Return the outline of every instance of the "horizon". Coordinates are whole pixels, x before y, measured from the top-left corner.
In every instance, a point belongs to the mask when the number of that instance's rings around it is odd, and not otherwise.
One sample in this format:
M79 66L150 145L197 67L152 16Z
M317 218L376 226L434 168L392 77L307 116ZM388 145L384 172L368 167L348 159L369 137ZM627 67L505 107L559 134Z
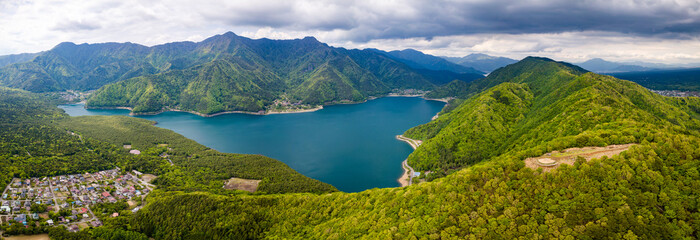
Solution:
M278 1L263 1L252 5L238 1L221 3L214 1L168 3L157 1L145 3L102 0L83 4L60 0L51 2L11 0L0 4L1 24L0 55L31 53L47 50L61 42L89 43L128 42L149 46L178 41L200 41L210 36L229 31L248 38L293 39L311 36L331 46L352 49L376 48L387 51L413 49L435 56L461 57L474 53L519 59L529 56L541 56L568 62L581 62L595 58L618 62L641 62L675 64L700 64L700 10L700 3L692 1L670 1L639 2L626 0L577 2L559 1L488 1L440 2L415 1L374 3L367 1L335 2L331 3L312 0L290 2Z

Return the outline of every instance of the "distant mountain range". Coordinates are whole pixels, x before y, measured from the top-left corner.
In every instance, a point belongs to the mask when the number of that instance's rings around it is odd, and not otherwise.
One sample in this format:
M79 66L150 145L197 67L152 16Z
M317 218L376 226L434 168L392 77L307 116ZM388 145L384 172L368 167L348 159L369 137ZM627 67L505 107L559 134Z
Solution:
M0 67L2 67L16 63L31 61L33 58L40 54L41 53L24 53L20 54L16 54L0 56Z
M405 61L406 56L414 56L418 54L402 54L398 57L375 50L352 50L331 47L311 37L292 40L248 39L229 32L222 35L217 35L200 42L177 42L149 47L131 43L76 44L72 43L62 43L50 50L36 54L0 58L5 59L8 64L0 69L0 85L38 92L60 91L69 89L84 90L99 89L88 102L89 107L132 107L134 112L152 112L167 108L173 108L209 114L224 111L258 111L263 110L282 95L292 100L308 104L324 104L343 101L362 101L368 97L386 94L395 89L410 89L429 90L454 80L470 81L484 76L480 72L443 61L431 63L430 59L441 59L426 55L415 61Z
M469 66L466 66L451 62L443 58L429 55L413 49L400 50L388 52L376 49L371 49L373 50L386 55L392 58L402 62L416 69L425 69L439 71L450 71L458 73L470 73L482 74L486 73Z
M644 66L626 64L608 61L598 58L594 58L587 61L579 63L576 63L576 65L580 66L590 71L602 73L624 72L639 71L645 71L654 70L653 68L643 67Z
M480 71L489 73L501 67L511 64L516 63L518 60L508 58L504 57L498 57L482 54L475 53L462 57L442 57L445 59L454 63L467 67L476 69Z
M635 82L647 88L657 90L697 91L700 91L700 68L686 68L682 69L654 70L645 71L613 73L609 75L618 78Z

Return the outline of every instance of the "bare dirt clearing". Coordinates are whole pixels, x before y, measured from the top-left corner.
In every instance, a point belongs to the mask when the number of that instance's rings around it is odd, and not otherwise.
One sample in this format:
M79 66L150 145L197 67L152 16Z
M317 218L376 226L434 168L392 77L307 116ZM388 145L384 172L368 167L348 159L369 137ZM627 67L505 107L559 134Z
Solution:
M48 234L40 234L36 235L23 235L11 236L4 239L11 240L49 240Z
M156 177L157 179L157 176L150 174L143 174L141 177L141 179L148 183L151 183Z
M578 157L582 157L588 161L595 158L600 158L604 156L609 158L629 149L632 146L637 144L626 144L622 145L611 145L604 147L594 147L574 148L570 148L545 154L539 157L528 158L524 160L526 167L533 169L541 168L546 172L557 168L559 165L564 164L573 165Z
M246 191L251 192L251 193L256 191L261 180L256 180L237 178L230 178L224 185L224 189L233 190L242 190Z

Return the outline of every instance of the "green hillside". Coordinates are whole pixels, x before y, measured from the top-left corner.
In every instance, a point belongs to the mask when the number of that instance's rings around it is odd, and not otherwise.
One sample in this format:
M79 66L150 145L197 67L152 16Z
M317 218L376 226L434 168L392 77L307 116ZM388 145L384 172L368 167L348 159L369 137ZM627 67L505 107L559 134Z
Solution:
M360 193L335 193L327 195L300 194L257 197L225 197L202 193L161 192L151 197L152 203L136 214L130 228L158 239L210 238L215 239L249 238L338 239L522 239L558 238L568 239L694 239L700 229L700 215L698 211L700 152L700 101L696 98L669 98L656 95L633 83L582 71L569 65L539 58L529 58L502 70L491 78L495 86L477 94L435 121L408 131L413 137L422 136L427 140L408 159L414 168L432 169L447 168L451 174L433 181L402 188L368 190ZM639 143L620 155L589 161L578 160L573 166L564 165L550 172L526 168L523 161L527 157L575 146L602 146L619 143ZM190 217L193 223L173 220Z
M495 72L483 81L486 90L476 92L469 98L431 123L409 130L406 135L426 140L410 157L410 165L421 170L432 169L438 172L432 177L447 175L427 182L400 188L372 189L357 193L334 192L325 194L295 193L256 195L214 191L217 176L225 176L227 168L200 159L209 159L210 150L171 132L148 125L149 121L119 117L87 117L45 124L49 126L70 127L97 142L114 145L130 143L139 148L150 148L157 154L158 145L166 140L180 158L172 160L183 170L164 168L156 190L146 198L147 205L138 212L123 211L123 216L103 219L105 226L72 234L59 228L50 229L52 239L97 238L106 234L159 239L553 239L695 239L700 231L700 214L697 202L700 196L700 100L696 98L669 98L654 94L634 83L583 71L569 65L540 58L528 58L520 62ZM579 158L572 166L564 164L550 171L525 167L524 158L576 146L602 146L619 143L637 143L619 155L588 161ZM60 114L56 111L38 111L29 109L19 122L23 123ZM10 109L36 106L8 105ZM26 143L9 148L18 149Z
M178 42L148 47L131 43L74 44L62 43L50 50L32 55L0 57L9 64L0 68L0 85L37 92L51 92L69 90L92 90L99 89L87 103L87 107L131 107L135 113L155 112L170 109L177 109L210 114L225 111L240 111L255 112L264 110L283 94L289 101L312 105L320 105L347 101L356 102L365 100L369 97L384 95L395 89L411 89L428 90L457 79L467 81L482 77L478 74L415 68L374 50L351 50L331 47L311 37L291 40L248 39L229 32L211 37L201 42Z
M424 144L409 157L409 164L417 169L435 171L443 173L495 157L507 152L519 152L521 156L537 156L550 151L569 147L598 146L636 142L633 137L635 130L649 122L662 125L667 124L697 130L700 125L697 108L692 109L687 102L655 95L639 85L607 76L588 73L577 67L540 58L527 58L520 62L498 70L482 80L477 80L469 87L476 89L496 85L470 98L454 110L429 123L408 130L405 135L409 137L424 140Z

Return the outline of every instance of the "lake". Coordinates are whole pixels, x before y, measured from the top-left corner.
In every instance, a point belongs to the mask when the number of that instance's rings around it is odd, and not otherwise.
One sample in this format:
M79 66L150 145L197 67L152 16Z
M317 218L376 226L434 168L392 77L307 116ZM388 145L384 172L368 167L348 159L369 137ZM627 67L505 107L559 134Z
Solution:
M445 103L414 97L385 97L358 104L327 106L318 111L305 113L260 115L238 114L228 114L211 117L205 117L183 112L167 112L156 115L136 117L157 121L157 126L175 131L206 146L222 152L235 153L260 154L280 160L302 174L333 185L342 191L356 192L372 188L399 187L397 180L402 174L401 162L412 152L412 148L406 143L396 140L395 137L410 128L430 121L431 117L441 110ZM79 104L58 106L71 116L92 115L128 115L129 110L88 110Z

